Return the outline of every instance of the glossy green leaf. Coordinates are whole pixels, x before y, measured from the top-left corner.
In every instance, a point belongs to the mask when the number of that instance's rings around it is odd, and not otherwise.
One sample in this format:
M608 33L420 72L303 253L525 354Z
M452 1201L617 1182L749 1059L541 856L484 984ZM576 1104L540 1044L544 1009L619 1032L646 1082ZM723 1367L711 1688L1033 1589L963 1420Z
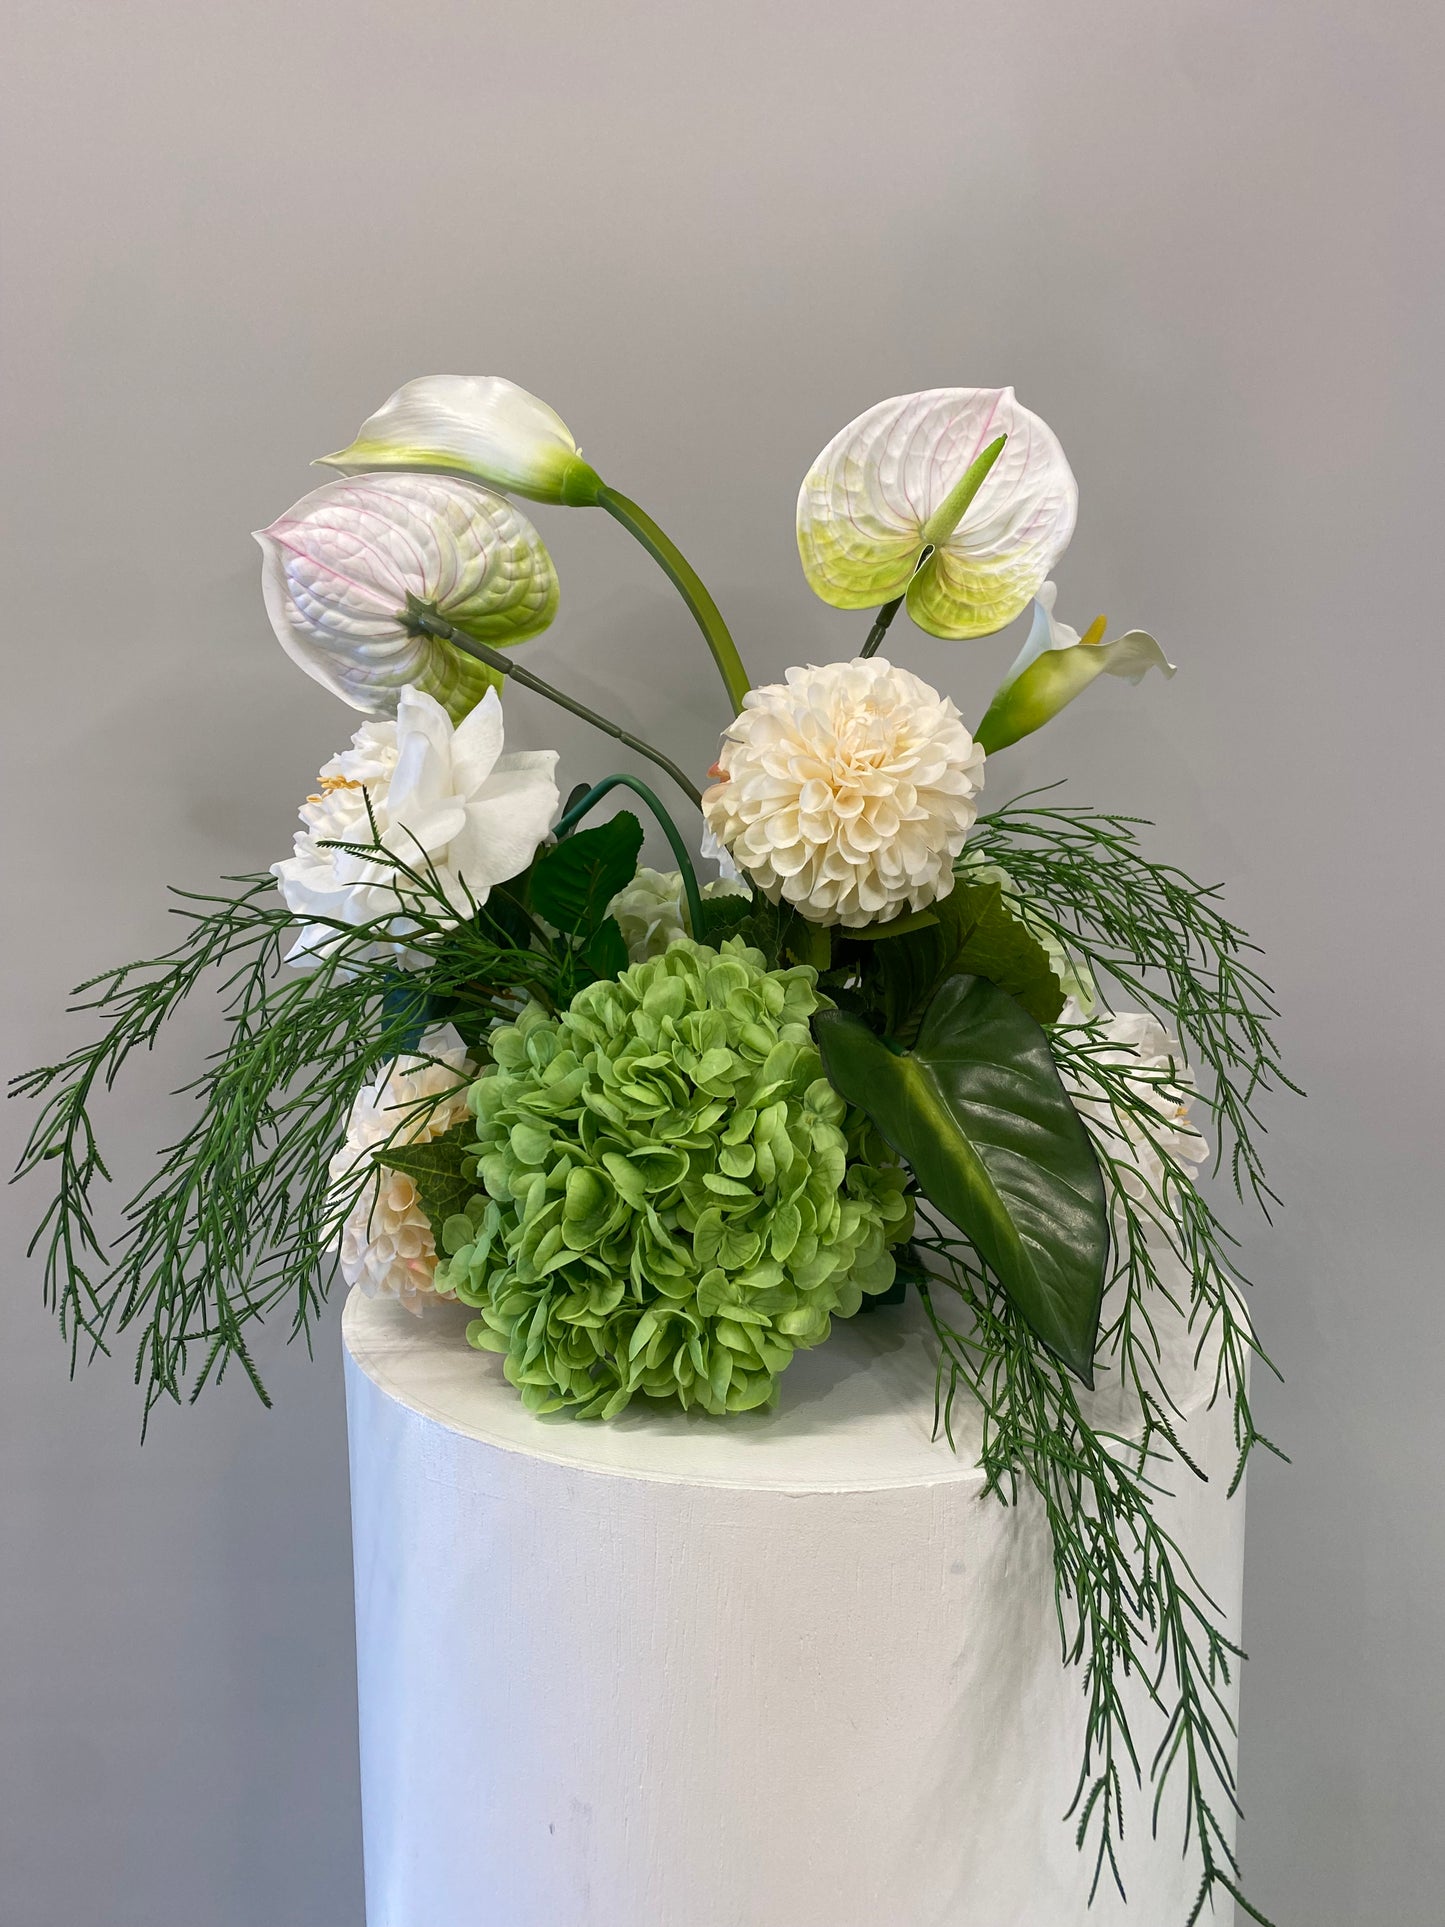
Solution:
M631 811L620 811L603 825L569 835L539 856L531 871L530 888L532 908L556 928L585 939L598 930L608 913L608 904L635 875L643 839L642 825Z
M871 944L859 954L864 1002L878 1014L887 1034L902 1045L913 1043L925 1013L945 978L961 972L983 977L1005 989L1041 1024L1056 1022L1065 999L1044 947L1009 905L999 883L969 884L960 881L950 895L931 906L928 922L901 934L895 942Z
M913 1048L899 1052L856 1016L840 1011L820 1012L813 1020L827 1075L841 1096L867 1113L896 1152L907 1161L925 1197L971 1241L1033 1331L1085 1384L1091 1384L1108 1252L1108 1221L1102 1177L1084 1125L1063 1087L1044 1031L1011 995L979 976L948 978L929 1007Z
M443 1227L449 1218L462 1212L479 1188L473 1160L471 1174L464 1176L464 1159L476 1151L476 1123L468 1116L446 1132L423 1142L394 1144L378 1152L376 1161L409 1177L416 1187L418 1198L429 1221L439 1251L443 1249Z
M628 949L622 930L615 917L608 915L588 941L583 952L586 965L596 978L616 979L627 968L630 961Z

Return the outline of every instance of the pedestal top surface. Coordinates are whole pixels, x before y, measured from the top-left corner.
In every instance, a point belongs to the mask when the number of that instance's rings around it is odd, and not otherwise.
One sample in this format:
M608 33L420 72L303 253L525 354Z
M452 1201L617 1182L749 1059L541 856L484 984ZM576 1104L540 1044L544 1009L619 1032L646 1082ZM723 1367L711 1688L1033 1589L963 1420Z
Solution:
M792 1491L838 1491L971 1482L980 1485L981 1413L962 1392L954 1402L955 1453L935 1430L935 1355L921 1304L911 1302L836 1323L826 1344L795 1355L781 1380L775 1409L717 1418L643 1401L608 1423L530 1414L503 1375L500 1359L466 1344L467 1309L440 1301L417 1317L392 1299L371 1299L353 1290L343 1313L344 1343L356 1367L390 1397L437 1425L505 1451L621 1477ZM1165 1334L1176 1398L1186 1418L1209 1397L1210 1377L1192 1370L1187 1334ZM1115 1431L1130 1428L1120 1387L1102 1372L1099 1390L1085 1401L1095 1424Z

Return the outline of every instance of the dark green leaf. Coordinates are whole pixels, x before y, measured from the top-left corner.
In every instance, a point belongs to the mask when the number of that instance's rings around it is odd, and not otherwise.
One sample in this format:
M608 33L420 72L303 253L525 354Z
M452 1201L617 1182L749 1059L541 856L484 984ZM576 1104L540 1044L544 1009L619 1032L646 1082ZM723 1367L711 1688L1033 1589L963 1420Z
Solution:
M774 904L760 894L755 899L750 912L732 932L763 953L771 969L800 964L810 965L821 972L827 970L831 961L831 934L829 929L806 920L788 904Z
M973 1243L1034 1333L1084 1382L1090 1385L1108 1252L1108 1223L1103 1182L1087 1133L1059 1077L1046 1034L1011 995L979 976L948 977L928 1009L913 1049L897 1052L857 1017L840 1011L821 1012L813 1020L827 1074L840 1095L866 1112L893 1148L908 1162L924 1195Z
M616 979L628 966L630 960L626 943L621 928L614 917L608 915L588 941L583 952L584 960L595 978Z
M753 903L749 897L739 896L702 898L700 928L693 933L697 941L716 947L726 938L739 934L739 926L753 914Z
M1041 943L1007 904L999 884L958 884L949 896L932 906L934 925L913 930L886 944L870 944L858 954L865 998L878 1013L887 1034L905 1045L913 1043L926 1010L946 977L960 973L986 978L1011 994L1038 1023L1054 1023L1063 1008L1064 995Z
M443 1134L421 1143L392 1145L378 1152L376 1161L411 1178L431 1226L439 1251L442 1247L442 1228L448 1218L463 1211L469 1200L479 1189L473 1163L471 1175L464 1175L464 1159L476 1151L476 1124L468 1117Z
M637 817L629 811L621 811L602 825L572 834L541 855L533 865L530 880L531 902L537 913L557 928L586 940L603 924L609 902L635 875L644 833Z

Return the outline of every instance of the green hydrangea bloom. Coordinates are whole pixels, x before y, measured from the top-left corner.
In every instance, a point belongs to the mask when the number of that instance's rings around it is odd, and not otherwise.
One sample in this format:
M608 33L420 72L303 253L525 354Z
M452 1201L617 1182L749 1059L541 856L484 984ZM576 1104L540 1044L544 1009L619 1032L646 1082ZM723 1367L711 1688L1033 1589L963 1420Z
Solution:
M906 1175L859 1114L850 1112L825 1078L808 1020L825 1003L811 968L769 971L761 954L734 938L715 950L682 938L657 957L582 990L564 1014L551 1018L535 1006L491 1036L494 1067L472 1087L479 1195L444 1227L437 1286L480 1310L467 1335L475 1346L505 1354L505 1372L531 1409L611 1418L639 1393L720 1414L767 1404L793 1353L826 1339L832 1315L849 1316L895 1278L889 1245L909 1235Z

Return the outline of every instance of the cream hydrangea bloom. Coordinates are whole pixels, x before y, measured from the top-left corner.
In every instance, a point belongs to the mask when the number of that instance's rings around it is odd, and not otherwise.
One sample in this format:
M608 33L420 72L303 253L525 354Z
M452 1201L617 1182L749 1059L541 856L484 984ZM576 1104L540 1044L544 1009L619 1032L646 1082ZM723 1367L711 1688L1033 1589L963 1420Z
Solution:
M1098 1082L1086 1077L1074 1079L1074 1104L1105 1153L1114 1161L1118 1181L1133 1200L1156 1209L1162 1205L1165 1168L1162 1152L1179 1165L1191 1180L1209 1156L1209 1146L1192 1121L1189 1105L1197 1093L1194 1078L1179 1044L1152 1014L1145 1012L1106 1013L1095 1021L1090 1031L1090 1055L1102 1063L1125 1071L1138 1101L1155 1119L1148 1127L1116 1111ZM1060 1024L1079 1024L1086 1020L1078 1004L1071 999L1061 1015Z
M396 1060L377 1080L363 1088L352 1107L345 1144L330 1161L330 1177L336 1191L348 1190L378 1148L390 1142L422 1143L442 1134L467 1115L467 1094L475 1070L456 1031L446 1025L426 1035L418 1054ZM433 1289L437 1258L433 1233L412 1179L400 1172L378 1165L349 1210L341 1228L340 1265L345 1282L371 1296L392 1296L418 1315L428 1298L454 1295Z
M659 955L678 939L688 935L681 872L663 873L645 866L639 868L631 882L613 898L607 909L620 925L631 963L640 963ZM744 882L726 877L701 885L702 897L747 897L751 894Z
M976 816L985 760L954 704L918 678L878 657L788 671L785 682L754 689L725 737L716 768L720 779L702 797L707 827L772 901L787 901L813 922L857 927L923 908L954 888L953 866Z
M339 937L332 924L362 925L388 917L395 941L376 945L405 957L404 936L416 928L405 907L417 891L389 863L328 844L371 845L378 837L383 848L430 879L460 921L486 900L491 888L523 871L547 834L559 805L554 751L503 755L503 709L494 689L455 727L437 700L410 687L402 689L395 719L366 722L354 735L351 749L331 759L320 771L319 791L306 799L292 857L271 866L285 901L306 923L288 961L311 967ZM429 917L444 917L443 906L429 893L425 906Z

